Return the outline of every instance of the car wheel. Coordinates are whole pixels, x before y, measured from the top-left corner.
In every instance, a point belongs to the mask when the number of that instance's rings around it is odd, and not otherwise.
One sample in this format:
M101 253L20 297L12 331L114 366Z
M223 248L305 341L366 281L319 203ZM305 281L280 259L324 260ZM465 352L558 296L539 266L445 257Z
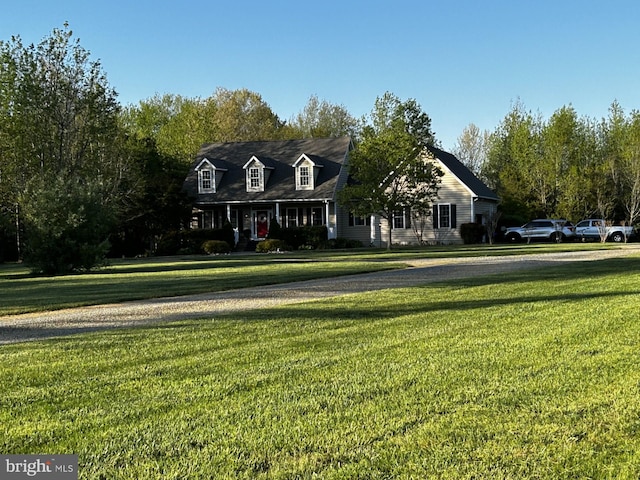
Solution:
M512 243L517 243L521 241L521 238L519 234L515 233L510 233L506 235L506 238L507 242Z
M554 242L559 243L565 240L565 237L563 233L561 232L554 232L549 236L550 240Z
M622 243L624 240L624 236L622 232L615 232L610 235L611 242L612 241L616 243Z

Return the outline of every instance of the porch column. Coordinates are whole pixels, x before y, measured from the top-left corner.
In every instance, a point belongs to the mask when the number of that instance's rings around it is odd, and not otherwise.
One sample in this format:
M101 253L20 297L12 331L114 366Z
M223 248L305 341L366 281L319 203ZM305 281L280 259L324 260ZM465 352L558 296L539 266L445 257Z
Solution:
M471 203L470 207L471 207L470 223L474 223L476 221L475 218L475 202L477 201L478 197L473 197L472 195L471 199Z
M232 205L228 204L226 206L226 214L227 220L231 221L231 206Z
M331 227L330 217L330 213L329 202L325 200L325 216L327 229L328 233L328 237L329 239L333 239L337 238L337 221L335 227Z
M376 243L376 239L377 223L375 215L371 215L370 218L370 245L375 247Z
M277 203L275 205L275 217L278 224L281 224L280 217L280 205L281 204Z

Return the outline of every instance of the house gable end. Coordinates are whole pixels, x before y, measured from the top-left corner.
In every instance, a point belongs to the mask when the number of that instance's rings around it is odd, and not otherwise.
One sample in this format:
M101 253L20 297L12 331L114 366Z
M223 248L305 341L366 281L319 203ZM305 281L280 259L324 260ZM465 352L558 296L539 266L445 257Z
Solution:
M434 147L428 147L427 150L436 161L442 166L445 171L449 173L468 191L471 196L493 201L499 201L499 197L485 184L477 177L451 153L445 152Z

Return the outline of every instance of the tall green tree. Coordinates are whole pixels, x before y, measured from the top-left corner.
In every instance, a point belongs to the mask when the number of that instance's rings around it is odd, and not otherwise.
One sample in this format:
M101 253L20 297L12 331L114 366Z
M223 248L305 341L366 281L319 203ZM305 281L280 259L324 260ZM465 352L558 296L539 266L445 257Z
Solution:
M599 182L594 185L594 190L596 194L597 211L604 219L613 216L620 217L624 215L622 206L619 201L624 195L624 177L625 165L623 160L625 147L627 143L628 121L620 104L614 100L609 109L609 116L601 121L599 133L600 162L599 175Z
M356 215L365 216L377 214L387 221L388 231L387 249L392 246L392 222L394 213L407 208L428 214L431 205L437 194L442 173L425 155L425 146L435 144L435 137L431 129L431 120L414 99L403 101L391 93L385 93L382 97L378 97L362 133L362 138L350 155L348 171L352 181L339 193L339 202Z
M542 122L539 116L534 115L525 109L521 103L517 102L503 120L490 137L487 159L482 169L482 175L487 181L489 186L500 195L504 210L517 217L530 217L540 214L541 207L536 194L532 188L531 171L540 158L540 131L542 127Z
M625 143L622 154L622 172L621 177L623 194L621 199L625 213L625 220L632 225L636 224L640 219L640 112L636 110L631 112L628 122L628 129Z
M564 193L570 190L570 182L577 179L569 176L572 167L578 162L578 156L583 153L580 149L581 144L579 120L573 107L563 107L555 112L542 128L540 141L542 153L537 161L532 167L532 186L540 206L540 210L544 215L566 217L571 212Z
M303 110L299 113L290 121L288 125L293 132L293 136L300 138L322 138L348 136L355 137L358 130L358 122L356 118L352 116L344 106L332 104L324 100L320 101L316 95L312 95Z
M280 138L283 123L259 94L246 89L230 90L217 88L212 98L217 108L214 120L216 137L214 141L225 142L271 140Z
M173 158L185 165L189 165L203 144L214 141L219 137L216 122L218 107L214 100L210 98L204 100L198 99L182 99L179 111L168 120L160 129L156 138L158 153L167 158Z
M458 138L452 152L462 163L478 177L482 177L482 169L487 157L487 151L489 140L489 132L480 130L475 124L472 123L463 129L462 133Z
M187 197L182 188L189 167L183 162L159 153L153 140L149 138L140 139L133 136L128 136L123 146L123 155L127 155L131 167L123 181L122 191L129 192L121 208L116 222L111 231L110 239L111 247L109 254L113 256L133 256L155 251L158 239L168 232L176 231L186 226L191 214L191 206Z
M120 196L119 184L126 166L118 155L117 139L119 135L117 123L118 105L115 92L109 86L99 62L90 60L90 55L72 35L66 24L64 29L56 29L37 45L24 46L18 36L0 44L2 60L0 75L0 97L6 108L0 123L2 143L2 175L0 179L4 209L14 206L20 225L19 230L24 229L25 259L35 271L54 273L88 268L100 262L105 250L108 228ZM66 251L64 263L43 262L45 250L50 255Z

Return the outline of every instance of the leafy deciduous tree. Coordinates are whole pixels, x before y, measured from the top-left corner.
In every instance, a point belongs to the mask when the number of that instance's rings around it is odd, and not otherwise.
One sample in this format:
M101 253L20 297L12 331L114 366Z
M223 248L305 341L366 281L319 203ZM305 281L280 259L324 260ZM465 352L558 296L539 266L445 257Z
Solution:
M308 102L304 109L289 122L289 126L295 133L292 135L302 138L322 138L348 136L355 137L356 135L358 122L347 110L344 106L333 105L324 100L320 101L316 95L310 97Z
M259 94L245 89L232 91L218 87L212 99L218 108L214 119L216 136L215 141L224 142L270 140L279 138L279 131L283 125L281 121Z
M489 138L489 131L482 131L473 123L466 126L457 140L452 153L478 177L482 177L482 168L487 156L486 150L488 146Z
M104 229L119 198L119 184L124 166L117 154L117 113L119 108L114 91L109 87L99 62L90 61L89 54L73 37L66 24L64 29L55 29L52 34L37 45L24 46L19 37L13 37L10 42L0 44L2 59L0 98L6 108L0 122L2 145L2 174L0 178L3 207L7 209L14 205L19 219L24 219L25 260L31 262L33 270L51 272L90 268L92 262L99 262L106 235ZM64 261L43 260L42 252L65 252Z
M350 155L349 172L352 182L339 193L339 202L349 208L355 215L366 216L375 213L387 220L388 234L387 248L391 249L392 239L392 222L394 212L407 208L428 214L432 201L436 197L442 172L424 155L425 146L434 144L435 139L430 126L430 119L414 100L401 101L394 95L388 93L377 99L370 116L371 123L364 127L361 140Z

